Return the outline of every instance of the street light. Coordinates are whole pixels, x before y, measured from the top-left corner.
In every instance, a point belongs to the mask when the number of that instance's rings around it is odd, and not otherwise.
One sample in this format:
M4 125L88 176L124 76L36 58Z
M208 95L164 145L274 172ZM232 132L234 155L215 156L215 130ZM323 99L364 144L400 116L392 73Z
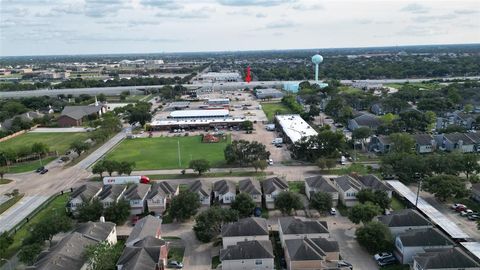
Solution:
M10 261L4 258L0 258L0 261L6 261L8 263L9 267L10 270L12 270L12 266Z

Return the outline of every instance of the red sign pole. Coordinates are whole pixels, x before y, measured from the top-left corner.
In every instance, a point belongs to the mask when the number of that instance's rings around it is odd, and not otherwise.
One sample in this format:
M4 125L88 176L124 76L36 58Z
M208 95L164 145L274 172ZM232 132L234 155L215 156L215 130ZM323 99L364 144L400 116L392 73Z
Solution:
M245 81L248 83L251 82L251 75L250 66L248 66L247 69Z

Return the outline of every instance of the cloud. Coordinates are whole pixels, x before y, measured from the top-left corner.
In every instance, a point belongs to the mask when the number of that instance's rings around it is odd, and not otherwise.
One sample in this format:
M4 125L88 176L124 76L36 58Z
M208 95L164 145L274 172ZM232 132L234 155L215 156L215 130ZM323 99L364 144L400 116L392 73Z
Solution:
M158 8L178 9L181 9L182 7L183 6L179 4L172 0L140 0L140 4L141 4L144 6L148 6Z
M210 17L210 13L214 12L216 8L206 7L201 7L203 8L189 10L185 10L171 11L167 10L158 12L155 16L165 18L187 19L205 19Z
M401 9L400 10L400 11L413 13L418 14L428 13L429 11L429 9L427 7L417 3L413 3L406 6Z
M29 10L28 9L24 7L20 7L8 8L2 7L0 10L0 12L6 15L8 14L11 17L24 17L29 14Z
M312 11L324 9L324 6L320 4L311 4L309 5L305 4L301 3L303 4L298 4L293 6L292 8L296 10L303 11Z
M415 21L421 23L436 21L442 21L455 19L457 16L458 15L451 13L453 14L449 14L430 16L419 16L413 19Z
M296 2L296 0L217 0L219 4L230 6L265 6L263 7L275 6L284 4L289 3Z
M286 28L290 28L293 27L298 26L298 24L294 22L285 20L283 20L279 21L273 22L266 24L265 28L272 29Z
M265 18L268 16L266 14L262 13L257 13L255 16L255 17L260 18Z
M480 11L475 9L458 9L460 10L455 10L454 12L455 14L464 15L468 15L480 13Z
M125 6L126 2L125 0L85 0L85 15L89 16L90 17L104 17L108 16L112 14L116 14L119 10Z
M442 27L436 26L428 26L430 27L415 25L410 25L408 26L402 30L397 32L398 35L405 36L417 36L421 37L430 36L436 36L441 35L448 34L448 30Z

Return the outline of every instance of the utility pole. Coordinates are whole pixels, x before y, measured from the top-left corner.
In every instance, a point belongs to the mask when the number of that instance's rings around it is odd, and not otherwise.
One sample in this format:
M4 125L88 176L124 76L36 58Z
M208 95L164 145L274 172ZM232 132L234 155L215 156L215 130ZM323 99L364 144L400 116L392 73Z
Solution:
M420 178L418 184L418 186L416 198L415 206L416 208L418 204L419 194L419 193L421 189L422 182L422 178Z
M178 155L179 168L180 166L181 168L181 160L180 145L179 140L177 140Z

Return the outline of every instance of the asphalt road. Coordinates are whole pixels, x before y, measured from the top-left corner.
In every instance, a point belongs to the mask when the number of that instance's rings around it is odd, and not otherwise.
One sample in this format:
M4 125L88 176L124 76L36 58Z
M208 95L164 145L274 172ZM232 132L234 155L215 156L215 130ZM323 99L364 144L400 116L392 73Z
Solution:
M69 94L76 95L85 94L94 95L102 93L112 95L118 95L124 91L131 91L132 94L139 94L146 89L157 89L162 87L165 85L149 85L145 86L130 86L108 87L79 88L63 89L48 89L24 91L18 91L0 92L0 98L16 98L38 96L56 96L60 94L68 95ZM301 81L254 81L249 83L243 82L226 82L211 84L213 83L206 83L186 84L182 85L191 89L218 89L220 88L226 90L248 87L252 88L256 86L275 87L281 86L285 83L297 83ZM419 78L395 79L371 80L354 80L357 82L374 83L394 83L415 82L419 82L437 79L480 79L479 75L472 77L462 77L440 78L439 77L418 79ZM342 83L352 83L352 80L341 80Z
M7 231L13 228L17 224L27 217L28 214L32 212L50 197L46 196L26 196L5 212L0 215L0 232Z

